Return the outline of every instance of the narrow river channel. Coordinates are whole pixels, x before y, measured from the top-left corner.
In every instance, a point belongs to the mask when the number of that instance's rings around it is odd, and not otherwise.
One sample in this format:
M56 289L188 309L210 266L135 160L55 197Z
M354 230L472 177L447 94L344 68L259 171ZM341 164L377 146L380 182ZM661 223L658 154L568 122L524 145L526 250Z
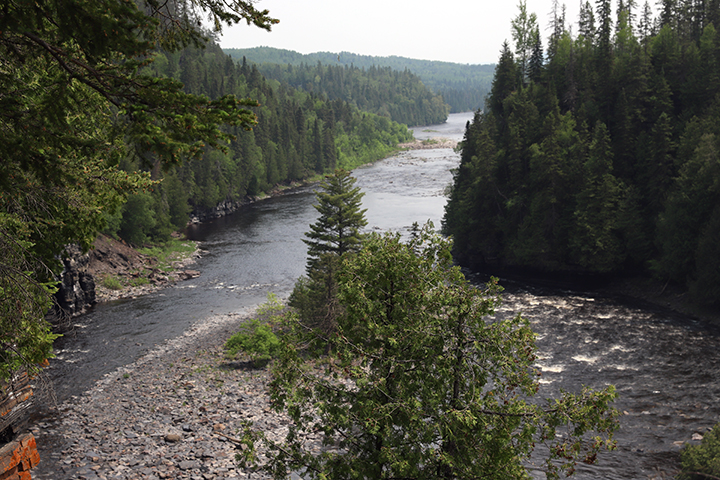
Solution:
M582 385L599 388L613 383L621 396L615 405L623 412L617 451L603 453L597 466L579 468L578 479L607 479L668 478L677 467L678 453L683 443L696 440L720 419L720 328L658 308L586 292L544 290L514 283L507 291L499 315L511 315L519 311L530 320L538 336L539 367L543 371L541 396L552 396L563 390L578 391ZM48 373L60 403L88 389L105 374L134 361L155 346L182 334L192 325L212 314L247 313L263 302L270 291L286 298L296 279L304 273L306 249L301 237L315 218L313 187L305 187L251 205L231 216L190 229L187 235L200 242L204 254L196 266L201 276L148 296L98 305L90 313L75 320L74 328L57 343L58 358L52 361ZM405 231L415 222L433 221L439 228L445 202L444 191L452 180L451 169L456 167L460 157L450 149L410 150L353 172L363 191L369 229L377 231ZM460 141L471 114L452 114L447 124L413 129L417 138L448 137ZM544 478L537 470L532 473L538 478Z

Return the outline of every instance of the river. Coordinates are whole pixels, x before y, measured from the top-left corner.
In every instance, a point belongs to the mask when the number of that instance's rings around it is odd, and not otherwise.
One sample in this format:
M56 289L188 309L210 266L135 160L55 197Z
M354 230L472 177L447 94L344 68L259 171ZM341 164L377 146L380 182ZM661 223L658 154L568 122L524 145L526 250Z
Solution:
M553 396L562 389L576 392L583 385L600 388L613 383L621 396L615 404L623 413L617 451L600 454L598 466L580 466L578 478L628 479L661 478L676 468L681 443L692 441L720 420L720 330L712 325L647 305L610 298L588 292L548 290L513 284L506 294L498 315L509 315L519 311L529 319L538 336L539 366L543 373L540 396ZM231 216L191 228L187 236L199 242L204 253L195 268L202 272L201 276L147 296L97 305L90 313L75 320L73 329L57 342L57 355L47 372L60 402L89 388L105 374L134 361L156 345L178 336L209 314L249 313L272 292L283 298L289 294L296 279L304 273L306 248L301 238L315 218L313 187L304 187L247 206ZM439 227L445 201L443 193L452 180L451 169L457 166L460 157L450 149L408 151L352 172L365 194L363 202L370 231L406 231L414 222L423 223L429 220ZM417 139L444 136L461 141L470 113L451 115L447 124L413 129ZM543 478L537 470L532 475Z

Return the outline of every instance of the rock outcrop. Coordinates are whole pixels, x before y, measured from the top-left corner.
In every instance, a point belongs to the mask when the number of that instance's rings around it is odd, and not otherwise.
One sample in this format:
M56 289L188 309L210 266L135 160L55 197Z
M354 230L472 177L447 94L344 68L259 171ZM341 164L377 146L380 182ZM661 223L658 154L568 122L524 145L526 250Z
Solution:
M67 316L76 316L85 313L88 308L96 303L95 288L95 282L93 276L87 271L90 259L89 254L83 253L78 245L67 245L62 259L63 267L57 294L55 295L57 306L61 311L55 313L61 313Z
M238 210L243 206L253 202L254 200L248 197L242 200L226 200L211 208L205 208L197 206L193 209L190 218L190 223L201 223L226 216Z

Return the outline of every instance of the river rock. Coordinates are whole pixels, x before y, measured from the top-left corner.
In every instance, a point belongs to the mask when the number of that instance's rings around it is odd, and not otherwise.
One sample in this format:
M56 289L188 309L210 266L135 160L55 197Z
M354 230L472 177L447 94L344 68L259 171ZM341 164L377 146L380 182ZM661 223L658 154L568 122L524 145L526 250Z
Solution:
M238 315L218 315L199 322L182 336L159 345L137 361L103 377L88 391L56 406L48 417L55 420L38 422L33 428L42 462L33 470L33 480L57 480L87 478L129 479L259 479L258 473L240 470L235 459L245 422L250 420L271 439L280 440L287 432L288 421L269 407L267 369L250 369L249 364L224 358L223 344L248 318ZM312 437L308 440L319 445L320 439Z
M182 440L182 436L179 434L170 433L164 436L164 438L166 442L174 443L179 442Z

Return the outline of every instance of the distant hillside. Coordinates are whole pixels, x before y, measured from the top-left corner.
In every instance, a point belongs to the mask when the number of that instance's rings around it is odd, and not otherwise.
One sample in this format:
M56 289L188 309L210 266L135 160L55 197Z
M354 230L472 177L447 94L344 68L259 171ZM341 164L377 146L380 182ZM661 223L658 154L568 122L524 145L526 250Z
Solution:
M251 62L261 64L299 65L303 64L310 65L320 63L326 65L345 65L368 69L373 66L378 67L388 67L400 71L407 69L420 77L423 83L436 93L440 93L451 108L451 112L455 112L476 110L483 106L485 97L489 93L496 65L475 65L412 59L398 56L380 57L361 55L345 52L338 53L324 52L306 54L268 47L257 47L246 49L224 49L225 53L238 60L244 57Z

